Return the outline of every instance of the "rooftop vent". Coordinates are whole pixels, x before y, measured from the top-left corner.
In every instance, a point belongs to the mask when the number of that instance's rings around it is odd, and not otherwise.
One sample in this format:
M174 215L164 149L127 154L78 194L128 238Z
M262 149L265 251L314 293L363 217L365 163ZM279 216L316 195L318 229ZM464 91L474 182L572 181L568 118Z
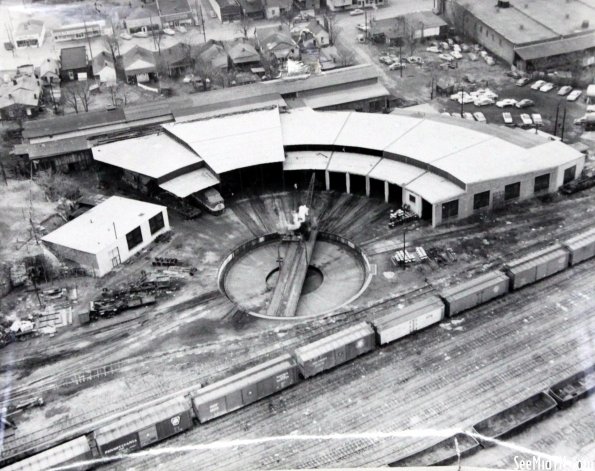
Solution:
M502 8L509 8L510 6L510 1L508 0L498 0L497 5L497 7Z

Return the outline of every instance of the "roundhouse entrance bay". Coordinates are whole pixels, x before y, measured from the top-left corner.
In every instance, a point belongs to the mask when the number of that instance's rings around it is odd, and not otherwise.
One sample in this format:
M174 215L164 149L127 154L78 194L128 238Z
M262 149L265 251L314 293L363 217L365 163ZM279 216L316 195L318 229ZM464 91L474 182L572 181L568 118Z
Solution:
M315 111L309 108L300 108L284 111L273 105L251 110L195 119L186 115L182 121L161 125L162 132L150 138L158 142L159 153L143 153L143 167L156 169L168 165L167 171L158 172L158 185L167 190L169 178L177 178L202 168L213 178L196 187L215 186L230 195L240 187L278 184L290 188L304 183L307 175L316 172L318 188L377 197L398 205L407 204L419 216L432 222L434 226L508 203L556 191L563 183L580 175L584 165L584 155L563 143L522 131L434 115L404 111L390 114L374 114L349 111ZM95 159L135 172L135 168L126 152L111 156L110 143L92 148ZM193 166L176 156L182 153L195 156ZM134 147L134 138L118 144Z

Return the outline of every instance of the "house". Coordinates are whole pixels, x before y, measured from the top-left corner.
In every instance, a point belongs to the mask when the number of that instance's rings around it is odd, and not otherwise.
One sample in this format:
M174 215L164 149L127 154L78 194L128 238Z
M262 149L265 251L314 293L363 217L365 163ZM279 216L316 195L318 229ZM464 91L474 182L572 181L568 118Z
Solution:
M329 10L334 12L339 11L344 11L353 9L358 8L372 8L378 6L383 6L386 2L383 0L327 0L327 7Z
M319 61L321 70L324 71L330 70L338 67L342 67L351 65L346 58L342 57L335 46L330 46L320 49Z
M113 196L83 214L55 230L42 238L44 245L61 258L77 263L94 276L101 277L149 245L160 235L170 230L167 207L117 196Z
M201 61L208 63L214 68L220 70L218 71L226 72L228 68L228 61L229 59L224 47L221 44L211 40L203 45L201 52L199 53L199 57Z
M293 4L291 0L265 0L265 15L267 19L271 19L278 18L290 12Z
M78 40L82 40L95 37L99 37L104 34L105 24L105 20L96 20L92 21L87 21L80 23L67 24L53 29L52 34L56 42Z
M130 34L133 34L139 32L144 32L159 31L162 27L161 19L155 5L144 5L133 9L125 19L124 22L125 27Z
M115 84L117 81L116 70L112 55L106 51L102 51L94 57L92 61L92 66L93 76L98 79L100 83L110 85Z
M405 44L423 39L442 37L447 33L448 24L441 18L430 11L418 11L396 17L370 21L371 26L369 34L370 38L376 42L394 45Z
M253 45L249 42L242 40L227 45L227 53L233 66L237 68L249 68L258 67L260 64L260 56Z
M167 68L167 72L169 76L178 76L193 68L193 54L195 53L196 47L181 43L178 43L166 49L161 48L161 54L158 58L164 63Z
M273 26L268 26L255 28L255 36L259 47L262 52L273 56L277 59L283 61L287 60L288 58L299 59L299 48L297 44L292 38L288 26L283 24Z
M15 47L18 49L30 47L40 47L43 43L45 35L45 25L43 21L31 19L18 25L14 34Z
M86 46L75 46L61 49L60 58L60 76L63 81L86 80L89 72L89 62L87 56Z
M228 22L233 21L240 20L242 15L242 8L236 0L209 0L209 3L215 13L221 22Z
M326 47L330 45L330 37L328 32L314 19L305 25L298 27L297 41L300 46L304 47L308 47L309 44L316 48ZM294 33L296 30L294 27Z
M39 110L39 106L42 93L41 81L33 75L17 75L13 79L0 83L0 118L4 120L21 119L36 116Z
M193 13L189 5L188 0L157 0L156 3L163 27L173 27L186 25L186 26L194 24L194 18Z
M126 78L128 82L134 84L140 82L146 82L156 79L156 62L155 57L152 51L143 48L139 46L135 46L122 55L122 62Z
M59 62L55 59L48 58L42 62L39 67L39 77L44 85L49 85L60 82L60 69Z
M307 10L317 11L321 8L321 4L320 0L294 0L295 5L300 11Z
M237 0L240 5L242 12L243 17L247 18L256 19L265 19L265 10L264 5L262 0Z

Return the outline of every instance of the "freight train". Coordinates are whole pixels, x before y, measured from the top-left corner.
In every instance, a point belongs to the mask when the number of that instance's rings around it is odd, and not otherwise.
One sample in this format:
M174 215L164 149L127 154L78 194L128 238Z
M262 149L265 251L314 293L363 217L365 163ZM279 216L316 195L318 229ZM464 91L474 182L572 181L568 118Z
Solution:
M80 463L81 467L71 469L89 469L93 458L116 458L138 450L234 411L288 388L304 380L352 360L364 354L440 322L446 317L450 317L531 284L595 256L595 228L574 237L505 264L502 270L496 270L443 290L437 295L431 295L402 309L373 320L360 322L275 358L203 387L197 385L193 393L171 399L153 406L141 408L125 414L109 424L100 426L90 433L59 445L8 466L7 470L43 469ZM566 399L556 399L566 385L554 385L552 395L560 407L565 407ZM595 388L595 384L581 380L577 384L587 392Z

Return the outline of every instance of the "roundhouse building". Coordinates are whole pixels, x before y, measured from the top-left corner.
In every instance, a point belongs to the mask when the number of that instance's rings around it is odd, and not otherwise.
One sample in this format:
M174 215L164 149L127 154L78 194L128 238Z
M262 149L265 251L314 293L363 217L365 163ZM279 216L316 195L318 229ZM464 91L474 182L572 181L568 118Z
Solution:
M195 173L196 183L189 173L197 167L188 168L188 172L172 167L167 170L175 179L157 182L161 188L179 195L217 185L229 195L242 183L259 181L291 187L296 183L305 182L313 170L317 175L317 182L327 189L382 198L397 205L408 204L415 213L436 225L509 203L556 191L560 186L578 176L584 167L584 155L571 147L527 132L421 113L402 112L389 115L371 114L347 111L319 112L305 107L281 113L276 106L198 119L187 116L178 122L162 125L164 132L152 138L161 142L151 159L172 161L173 149L181 143L201 161L202 174ZM130 170L130 153L111 154L105 151L106 145L93 148L95 159ZM117 148L134 147L138 143L121 141ZM144 155L145 160L152 153L148 150ZM209 182L204 179L208 170Z

